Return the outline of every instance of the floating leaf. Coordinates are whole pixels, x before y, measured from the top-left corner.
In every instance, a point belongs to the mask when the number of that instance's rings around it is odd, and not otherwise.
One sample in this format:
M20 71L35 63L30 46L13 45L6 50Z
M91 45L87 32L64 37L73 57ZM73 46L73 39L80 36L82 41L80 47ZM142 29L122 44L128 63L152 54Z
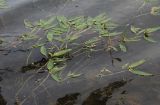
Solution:
M50 59L47 63L47 69L50 70L54 67L54 61Z
M24 22L26 28L32 28L33 26L33 24L29 21L25 19Z
M76 35L71 35L69 38L69 42L72 42L80 37L79 35L75 34Z
M145 31L147 30L143 29L141 30L136 34L139 35L143 33L145 33Z
M70 72L66 75L70 78L75 78L81 76L81 73L75 74L77 73Z
M7 7L7 5L6 0L0 0L0 9L8 8Z
M86 29L88 25L85 23L81 23L81 24L76 26L76 29L81 30L85 29L85 27Z
M54 23L52 22L54 22L56 18L54 17L49 18L47 21L46 19L45 25L50 25Z
M116 36L122 34L122 32L111 32L113 33L109 33L101 35L101 36L105 36L109 37Z
M30 34L32 33L27 33L23 34L23 35L19 37L22 41L32 40L37 38L37 36L35 35Z
M151 28L147 28L146 31L148 33L152 33L157 31L160 30L160 27L155 27Z
M32 48L37 48L45 45L47 43L41 43L43 44L38 44L32 45Z
M140 60L129 65L129 68L134 68L143 64L147 61L143 59L141 60Z
M144 39L149 42L153 43L157 43L156 42L153 38L144 36Z
M131 38L124 37L123 40L123 41L127 42L131 42L140 41L141 39L139 37L135 37Z
M53 37L53 40L58 41L61 43L65 42L64 41L64 39L60 37Z
M127 49L125 45L123 44L119 44L119 46L121 50L121 51L126 52L127 52Z
M142 76L153 76L153 74L141 71L139 70L133 69L128 71L132 72L130 73L136 74Z
M131 31L136 34L140 29L141 28L137 28L133 26L131 26Z
M67 65L64 65L59 67L57 66L56 66L49 70L51 72L49 73L55 74L63 70L66 66Z
M64 55L70 52L72 49L64 49L66 50L62 50L54 53L52 56L56 57Z
M113 46L109 46L109 48L113 49L114 51L118 51L118 49L117 48Z
M61 82L61 78L59 73L55 73L57 74L51 74L51 76L55 81L60 82Z
M52 42L53 38L53 34L51 33L47 33L47 37L48 41Z
M95 43L100 40L98 37L94 37L90 39L87 41L83 43L86 45L87 45Z
M152 7L151 12L149 12L153 15L160 15L160 6L156 7Z
M123 69L127 69L129 65L129 63L127 63L123 65L122 68Z
M45 46L41 46L40 50L41 54L45 55L47 57L48 56L47 52L47 48L46 50Z

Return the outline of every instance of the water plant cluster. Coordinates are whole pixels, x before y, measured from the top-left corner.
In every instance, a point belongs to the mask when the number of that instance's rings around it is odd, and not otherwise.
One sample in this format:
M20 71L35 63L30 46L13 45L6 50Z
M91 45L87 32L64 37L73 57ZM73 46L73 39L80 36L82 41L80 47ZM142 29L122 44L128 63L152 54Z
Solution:
M0 0L0 9L6 8L7 6L7 4L5 0Z
M142 40L146 40L147 42L156 43L156 39L155 41L152 36L154 32L160 30L160 26L149 28L141 28L134 26L131 25L130 28L132 35L128 35L122 31L120 32L115 31L120 27L118 25L114 23L111 19L106 16L106 14L101 14L95 17L84 17L86 16L73 17L69 18L64 16L56 16L45 19L42 20L42 19L37 22L34 23L27 20L24 21L26 28L30 29L30 31L20 36L20 39L24 41L30 40L34 40L34 44L30 47L32 49L39 48L39 50L43 56L44 56L47 61L45 65L54 80L58 81L62 80L61 76L62 70L64 70L67 64L67 61L72 59L72 58L80 55L83 54L87 55L89 57L91 52L101 51L105 51L110 53L111 55L113 51L120 51L127 52L127 49L126 44L129 42L137 42ZM128 70L135 74L146 75L146 74L142 72L136 71L133 69L134 68L129 66ZM69 72L67 75L67 77L73 78L81 75ZM138 64L139 65L142 63Z

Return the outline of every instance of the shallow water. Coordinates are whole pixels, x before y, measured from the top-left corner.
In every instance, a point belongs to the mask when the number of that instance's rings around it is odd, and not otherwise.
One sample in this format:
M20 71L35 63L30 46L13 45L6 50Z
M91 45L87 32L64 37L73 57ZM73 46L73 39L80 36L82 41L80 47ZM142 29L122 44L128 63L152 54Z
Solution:
M95 16L105 11L113 20L121 25L125 26L126 24L130 24L142 27L149 27L156 26L160 25L160 16L143 15L136 18L136 16L147 12L152 6L151 4L147 4L144 8L138 9L142 4L143 0L27 0L16 0L14 3L13 0L8 0L8 9L0 10L0 36L11 43L5 43L0 46L0 105L19 105L20 102L23 105L159 105L160 101L160 76L147 77L143 77L137 76L128 72L116 73L120 71L121 65L129 62L133 62L137 60L146 58L149 61L139 68L145 71L145 70L154 74L159 74L160 62L160 50L159 52L160 44L160 39L159 32L155 33L155 37L159 43L153 44L145 42L131 43L128 46L128 53L114 53L113 56L117 57L122 59L122 62L115 61L113 66L110 58L106 52L100 52L93 54L91 58L83 56L76 58L69 62L65 72L71 71L75 71L83 74L82 76L75 79L66 80L66 81L62 83L58 83L53 80L49 77L41 86L37 87L43 80L47 76L47 72L41 73L35 73L34 71L30 71L23 73L22 69L26 64L27 54L28 56L29 52L26 48L27 44L25 42L16 48L13 46L20 42L15 40L17 36L26 31L28 31L24 28L23 19L29 19L33 21L53 15L57 15L76 16L78 15ZM104 67L111 71L115 73L114 75L109 75L102 77L96 77ZM36 50L30 60L30 63L41 60L42 57Z

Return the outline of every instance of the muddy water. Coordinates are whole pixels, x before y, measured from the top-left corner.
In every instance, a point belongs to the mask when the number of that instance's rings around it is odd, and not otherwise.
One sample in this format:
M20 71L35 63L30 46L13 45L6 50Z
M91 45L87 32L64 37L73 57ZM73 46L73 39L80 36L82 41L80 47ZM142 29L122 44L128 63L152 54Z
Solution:
M130 73L126 72L116 73L121 71L121 65L130 62L145 58L149 61L139 68L154 74L159 74L160 65L160 50L159 52L160 44L160 39L159 32L155 33L155 36L158 42L159 43L154 44L146 43L148 42L130 43L127 47L129 48L127 53L114 53L113 56L117 57L122 59L122 62L115 61L113 66L110 58L107 53L103 52L99 52L94 54L89 58L83 56L76 58L69 62L65 72L70 71L75 71L84 74L80 77L75 79L71 79L66 81L62 83L58 83L53 80L49 77L43 84L39 86L39 85L47 75L47 72L41 73L35 73L34 70L22 73L22 67L26 65L26 61L29 51L26 49L27 43L20 45L22 46L14 47L18 42L14 39L23 32L28 31L24 28L23 19L29 19L33 21L53 15L61 15L74 16L78 15L95 16L103 12L105 12L116 22L123 26L126 26L126 24L130 24L142 27L150 27L160 25L160 16L143 15L142 14L146 14L152 5L148 3L144 8L140 8L143 3L143 0L27 0L16 0L14 3L12 0L8 0L8 9L0 10L0 36L6 40L10 42L10 44L6 43L2 44L0 48L0 105L72 105L159 105L160 101L160 76L146 77L140 77ZM97 76L103 68L105 68L115 73L114 75L108 75L101 78ZM41 60L41 56L38 51L34 51L34 54L31 56L30 63ZM143 16L138 16L136 19L137 14Z

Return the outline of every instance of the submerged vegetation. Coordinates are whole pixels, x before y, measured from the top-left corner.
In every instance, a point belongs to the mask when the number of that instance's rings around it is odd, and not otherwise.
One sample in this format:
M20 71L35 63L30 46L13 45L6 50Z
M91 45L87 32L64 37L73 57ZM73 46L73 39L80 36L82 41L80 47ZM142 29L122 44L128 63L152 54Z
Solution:
M24 41L33 40L34 40L34 44L29 48L33 49L38 48L47 61L45 65L54 80L58 81L62 81L61 74L63 69L65 69L68 60L70 60L74 57L78 56L82 54L86 54L89 58L90 57L90 53L100 51L108 51L111 55L113 51L120 51L127 52L127 49L126 44L129 42L137 42L142 40L146 40L147 42L156 43L156 40L153 39L152 33L156 32L156 31L160 30L160 26L149 28L140 28L135 26L131 26L130 30L132 33L132 35L128 35L122 31L120 32L114 31L120 27L111 20L111 19L106 16L106 14L101 14L99 15L95 17L88 17L82 16L70 18L63 16L58 16L45 19L41 20L37 22L33 23L27 20L24 21L26 28L30 29L31 30L27 33L24 34L19 38ZM133 70L135 68L131 66L132 64L127 68L130 72L141 75L148 75L144 73L139 71ZM66 77L72 78L80 76L80 74L77 74L69 72Z

